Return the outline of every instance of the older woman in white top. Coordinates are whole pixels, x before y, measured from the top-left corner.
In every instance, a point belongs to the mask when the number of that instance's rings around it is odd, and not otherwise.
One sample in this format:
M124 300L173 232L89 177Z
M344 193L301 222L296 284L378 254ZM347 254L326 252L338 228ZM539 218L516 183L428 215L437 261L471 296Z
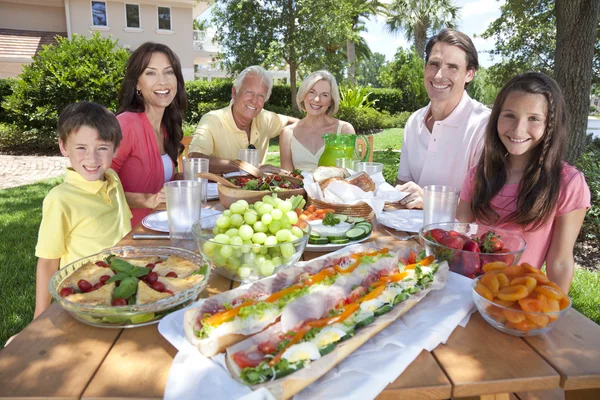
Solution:
M280 159L282 168L291 171L298 169L305 171L313 171L316 167L325 147L323 135L328 133L349 134L354 134L355 130L350 123L339 120L332 116L339 110L340 97L337 83L332 74L326 71L318 71L309 75L302 83L297 94L297 100L299 108L306 113L305 117L298 122L284 128L280 137Z

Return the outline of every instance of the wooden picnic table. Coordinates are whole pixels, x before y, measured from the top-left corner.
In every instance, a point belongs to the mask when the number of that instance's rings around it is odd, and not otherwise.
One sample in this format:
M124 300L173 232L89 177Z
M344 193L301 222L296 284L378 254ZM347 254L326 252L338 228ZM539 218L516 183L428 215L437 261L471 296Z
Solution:
M600 399L600 327L572 308L547 335L528 338L518 338L501 333L486 323L478 313L474 314L465 328L457 327L446 344L441 344L432 352L423 351L411 365L379 395L378 399L419 399L478 398L485 400L524 399ZM108 329L89 326L75 320L54 302L49 309L24 329L0 354L0 398L56 398L67 399L162 398L172 361L178 351L160 335L156 324L134 329ZM208 286L201 296L210 296L233 288L235 283L213 272ZM396 241L374 220L374 232L369 240L390 247L416 244ZM170 245L168 240L133 240L130 233L118 244L140 247ZM314 258L324 253L304 252L304 261ZM153 233L140 225L134 228L132 233Z

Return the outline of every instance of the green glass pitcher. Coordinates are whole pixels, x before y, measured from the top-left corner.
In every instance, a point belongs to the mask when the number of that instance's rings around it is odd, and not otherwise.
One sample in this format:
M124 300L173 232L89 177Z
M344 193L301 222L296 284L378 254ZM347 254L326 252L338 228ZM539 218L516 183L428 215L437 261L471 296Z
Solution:
M370 148L369 143L363 135L345 134L337 134L334 133L322 135L325 142L325 149L319 160L318 165L321 166L336 166L336 159L341 158L354 159L360 161L366 161L370 153Z

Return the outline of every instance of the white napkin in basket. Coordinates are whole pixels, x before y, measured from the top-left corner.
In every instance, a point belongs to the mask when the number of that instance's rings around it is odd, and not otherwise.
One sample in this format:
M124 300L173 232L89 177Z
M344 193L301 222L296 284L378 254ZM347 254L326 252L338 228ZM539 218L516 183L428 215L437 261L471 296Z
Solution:
M472 280L450 271L446 285L443 289L431 292L403 317L393 323L354 352L335 368L295 396L296 400L323 398L332 399L348 399L348 388L352 388L352 397L364 399L375 398L387 385L395 380L420 353L423 349L431 351L440 343L445 343L452 332L472 309ZM183 335L182 325L184 309L164 317L159 326L160 333L179 350L173 362L164 395L165 399L195 399L199 398L222 399L272 399L271 395L264 391L253 392L247 387L234 380L222 366L224 356L216 357L214 361L199 354L197 350L189 344Z

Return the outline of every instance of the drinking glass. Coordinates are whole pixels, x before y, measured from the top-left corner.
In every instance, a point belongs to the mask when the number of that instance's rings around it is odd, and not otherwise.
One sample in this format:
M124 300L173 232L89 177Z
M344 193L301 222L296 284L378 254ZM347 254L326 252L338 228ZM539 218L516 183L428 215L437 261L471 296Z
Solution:
M185 158L184 161L184 180L195 181L199 181L202 185L202 207L206 207L207 203L208 185L208 179L196 177L200 172L209 172L209 160L204 158Z
M201 182L184 180L182 181L172 181L164 184L166 200L169 229L171 240L193 239L192 228L193 223L200 219L202 204L202 186Z
M438 185L431 185L423 187L424 217L423 224L426 225L434 223L449 222L455 222L456 211L459 198L459 190L453 187Z
M355 167L357 172L365 171L369 176L376 175L374 174L381 173L383 170L383 165L382 163L374 162L356 162Z
M238 159L249 163L258 168L260 164L260 151L257 149L239 149L238 152Z
M355 163L358 161L352 158L337 158L336 161L336 167L344 168L352 170L355 170Z

